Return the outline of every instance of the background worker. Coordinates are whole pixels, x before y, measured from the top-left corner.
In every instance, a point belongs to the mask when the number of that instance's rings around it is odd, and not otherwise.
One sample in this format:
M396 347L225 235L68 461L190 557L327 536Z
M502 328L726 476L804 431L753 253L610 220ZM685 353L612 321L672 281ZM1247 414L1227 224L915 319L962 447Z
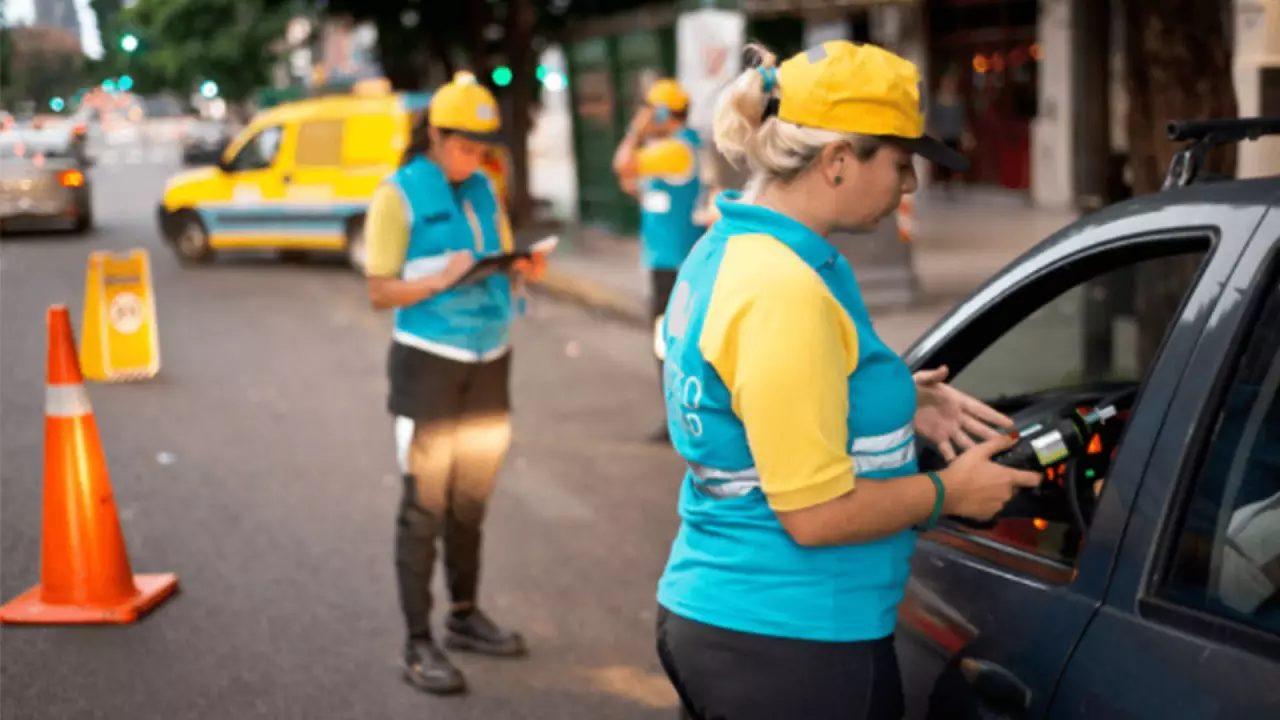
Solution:
M686 125L689 106L688 97L674 79L664 78L654 82L646 92L645 103L637 112L615 154L613 166L624 191L639 198L641 209L641 260L650 277L650 316L655 325L666 309L677 271L704 229L696 224L694 215L701 190L699 162L700 141L697 133ZM666 422L650 438L656 442L668 441ZM662 365L659 361L659 383L662 379Z
M916 186L913 152L939 163L963 164L954 152L923 135L918 72L911 63L879 47L827 42L776 67L767 51L722 93L714 121L715 142L729 157L747 160L754 174L746 193L722 192L717 201L721 217L683 262L664 323L666 395L673 445L688 465L678 502L682 522L659 586L658 654L687 714L700 719L898 720L905 710L893 639L899 603L904 595L918 528L930 528L943 514L988 519L1005 505L1018 487L1036 485L1040 475L999 466L989 458L1014 442L990 425L1012 427L1012 420L945 384L946 368L915 373L877 336L849 264L826 238L832 231L875 228ZM950 465L943 471L920 473L915 453L917 433L937 446Z
M489 497L511 439L509 384L511 370L510 327L513 317L512 281L506 274L455 285L479 257L512 251L513 240L505 212L490 180L479 170L488 144L494 141L500 122L495 98L468 73L460 73L436 92L427 111L416 118L401 166L373 195L366 222L368 293L374 307L395 310L395 328L388 359L389 388L388 409L395 419L395 439L404 488L396 525L395 559L401 604L407 626L404 677L417 688L436 694L464 691L465 679L433 639L431 583L438 539L443 541L447 583L452 603L446 626L448 648L512 657L526 652L522 635L499 626L477 607L482 525Z

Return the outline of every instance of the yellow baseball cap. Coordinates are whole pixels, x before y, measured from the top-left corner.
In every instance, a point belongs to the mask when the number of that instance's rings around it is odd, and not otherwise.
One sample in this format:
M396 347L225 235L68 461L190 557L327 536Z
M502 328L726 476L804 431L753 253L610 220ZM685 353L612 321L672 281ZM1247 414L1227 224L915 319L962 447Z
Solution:
M914 64L881 47L844 41L830 41L785 60L775 71L758 68L765 77L766 90L776 86L778 94L765 113L775 112L780 119L802 126L879 137L942 166L961 171L968 170L969 162L964 155L924 133L925 121L921 100L921 78Z
M689 101L688 96L674 79L668 78L662 78L653 82L647 90L645 98L646 104L656 107L664 107L673 112L681 112L687 108Z
M501 121L496 100L491 92L477 81L472 72L458 71L452 80L438 89L430 100L428 111L428 122L434 127L455 132L466 137L483 142L494 142L498 140Z

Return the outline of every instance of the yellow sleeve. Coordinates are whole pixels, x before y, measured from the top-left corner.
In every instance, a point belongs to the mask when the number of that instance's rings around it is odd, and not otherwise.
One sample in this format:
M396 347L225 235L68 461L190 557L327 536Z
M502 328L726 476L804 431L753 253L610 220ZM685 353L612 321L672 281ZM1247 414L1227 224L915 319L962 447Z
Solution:
M692 172L695 160L692 149L688 143L672 138L668 138L648 144L639 150L636 155L637 174L642 177L663 176L683 176Z
M744 424L748 442L767 499L774 511L793 511L822 504L851 491L854 486L854 466L848 451L848 378L857 363L857 333L852 321L815 272L773 237L735 237L721 264L698 343L703 355L717 371L731 393L733 409Z
M383 183L374 192L365 219L364 233L366 258L366 275L370 277L392 277L399 276L404 263L409 241L410 227L404 202L397 188L390 183Z

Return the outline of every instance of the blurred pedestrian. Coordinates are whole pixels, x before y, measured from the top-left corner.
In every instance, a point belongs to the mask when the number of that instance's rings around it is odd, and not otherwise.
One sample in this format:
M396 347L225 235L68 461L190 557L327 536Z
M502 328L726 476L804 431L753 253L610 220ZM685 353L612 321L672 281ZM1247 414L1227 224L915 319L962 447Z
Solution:
M510 327L513 316L512 279L503 273L467 283L464 277L479 257L512 251L514 243L506 214L489 178L480 167L501 126L496 101L469 73L461 73L435 93L428 109L415 118L401 166L375 193L366 218L368 293L374 307L395 310L394 332L388 359L389 388L388 409L395 419L395 442L404 485L395 532L395 561L400 598L407 626L404 675L416 688L439 694L465 691L466 681L435 640L431 625L431 581L436 559L436 542L442 541L451 608L446 623L448 648L504 656L523 655L526 643L519 633L500 627L477 606L482 530L488 500L511 439L509 383L511 370Z
M959 152L968 152L974 144L967 116L967 109L959 90L959 78L954 70L946 73L940 81L936 95L932 100L927 118L930 133L937 138L949 149ZM937 173L938 179L942 184L948 197L953 197L953 182L957 174L953 168L939 164Z
M989 458L1013 443L993 426L1010 427L1013 421L945 383L945 367L914 374L877 336L849 264L825 237L833 231L875 228L916 185L912 153L956 168L964 164L958 153L924 134L916 66L882 48L839 41L825 43L775 66L773 54L756 47L757 60L722 93L715 117L715 142L730 158L747 159L754 174L745 193L725 192L716 200L722 217L698 243L679 272L665 322L666 398L673 444L688 466L678 502L682 521L659 586L658 654L688 716L701 719L888 720L902 717L904 704L893 635L918 529L933 527L943 513L986 520L1000 510L1019 485L1035 485L1040 476L999 466ZM940 472L920 472L915 454L917 433L937 446L950 465Z
M613 166L624 191L639 198L641 209L641 260L650 277L650 315L655 327L666 309L677 270L703 231L693 218L701 191L699 160L700 142L697 132L687 126L689 97L674 79L662 78L652 83L645 94L645 103L637 112L615 154ZM653 442L668 442L666 422L650 437ZM662 365L659 361L658 380L662 382Z

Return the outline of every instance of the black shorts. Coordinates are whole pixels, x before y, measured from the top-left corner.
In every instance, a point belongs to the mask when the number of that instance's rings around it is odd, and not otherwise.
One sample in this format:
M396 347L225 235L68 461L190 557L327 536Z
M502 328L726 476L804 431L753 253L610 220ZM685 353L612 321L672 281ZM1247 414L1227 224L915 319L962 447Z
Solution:
M871 641L853 642L821 642L756 635L728 630L689 620L659 607L656 645L661 663L681 699L687 717L697 720L777 720L784 717L808 720L900 720L906 710L893 636Z
M676 270L652 269L650 273L650 312L652 321L664 314L674 287L678 273Z
M388 369L389 389L387 407L391 415L409 418L423 423L435 420L461 417L468 414L491 413L505 413L510 411L509 381L511 362L511 352L489 361L474 363L453 360L393 341L388 353Z

